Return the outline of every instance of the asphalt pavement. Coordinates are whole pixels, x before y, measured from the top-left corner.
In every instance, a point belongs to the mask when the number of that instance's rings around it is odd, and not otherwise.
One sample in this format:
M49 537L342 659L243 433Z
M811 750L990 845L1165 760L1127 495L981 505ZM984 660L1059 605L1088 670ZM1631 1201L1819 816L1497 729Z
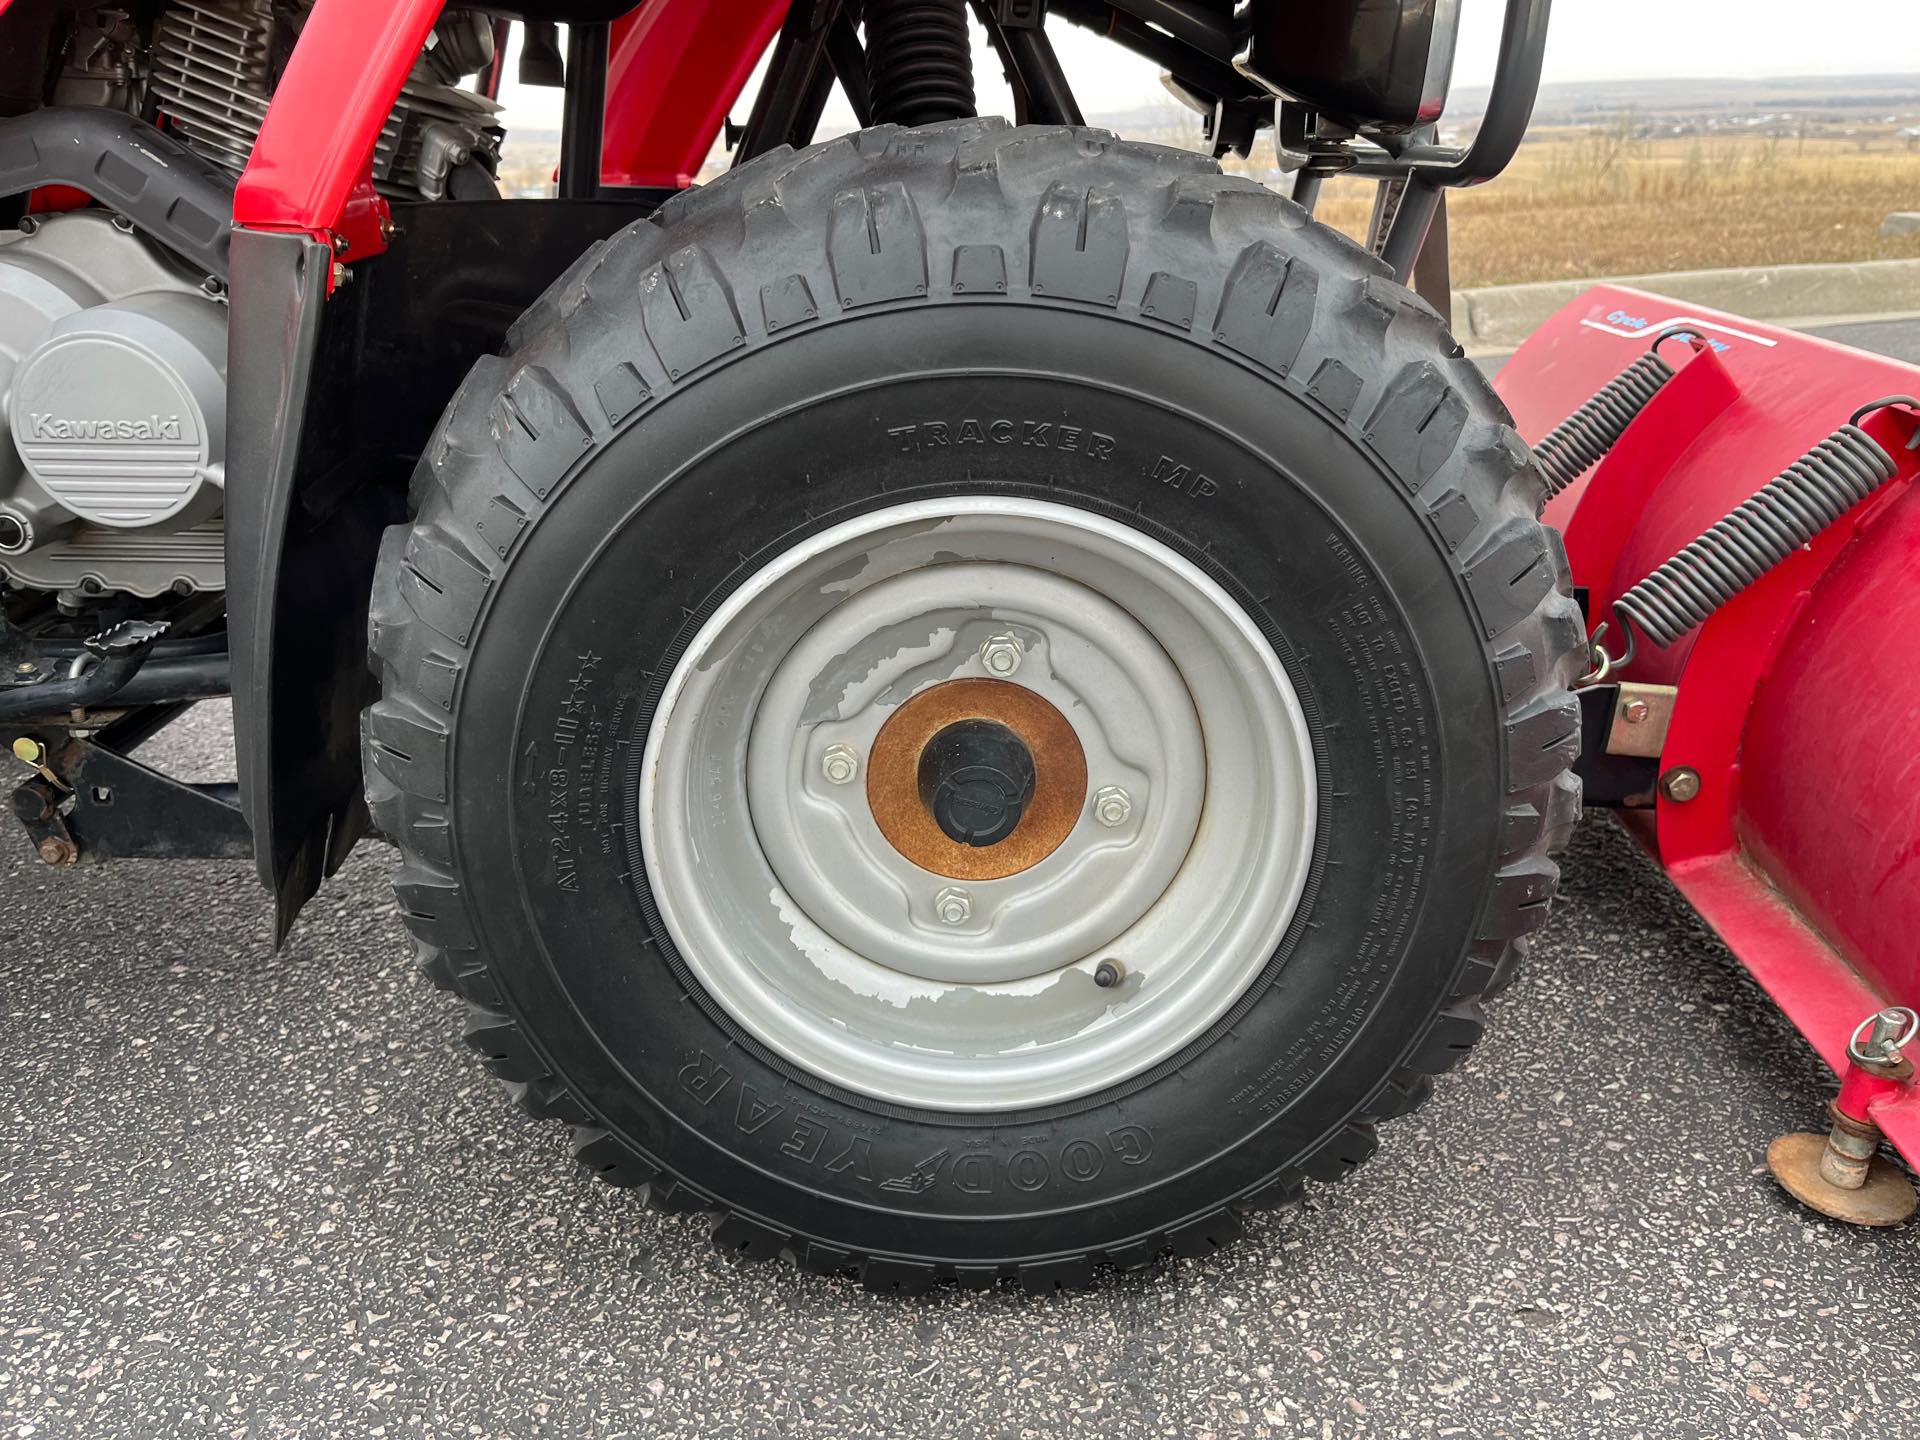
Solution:
M269 911L247 865L137 862L56 874L13 833L0 833L0 1436L299 1436L1133 1436L1896 1437L1920 1428L1914 1299L1920 1295L1920 1227L1866 1234L1817 1219L1777 1192L1761 1161L1768 1139L1818 1122L1831 1080L1809 1050L1624 833L1592 813L1567 859L1563 897L1520 983L1492 1006L1489 1036L1422 1112L1384 1127L1376 1159L1293 1214L1254 1218L1245 1241L1218 1256L1108 1278L1091 1293L1039 1300L1008 1289L902 1301L713 1252L700 1217L660 1217L574 1168L560 1127L527 1121L460 1043L457 1010L414 972L387 887L392 852L369 843L322 889L281 953L269 953ZM230 778L226 707L211 704L156 740L146 755L188 778ZM1920 353L1920 325L1878 333L1876 347Z

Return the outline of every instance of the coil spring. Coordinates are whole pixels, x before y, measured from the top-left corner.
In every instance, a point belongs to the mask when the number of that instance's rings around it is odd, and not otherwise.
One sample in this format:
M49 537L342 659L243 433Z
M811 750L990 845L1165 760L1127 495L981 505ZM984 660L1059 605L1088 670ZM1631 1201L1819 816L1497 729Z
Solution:
M1858 426L1865 409L1614 602L1615 614L1661 647L1668 647L1895 475L1897 466L1887 450Z
M866 0L864 11L868 81L874 122L917 126L976 114L965 0Z
M1558 495L1606 455L1631 423L1676 372L1657 352L1651 350L1631 364L1533 447L1547 477L1547 498Z

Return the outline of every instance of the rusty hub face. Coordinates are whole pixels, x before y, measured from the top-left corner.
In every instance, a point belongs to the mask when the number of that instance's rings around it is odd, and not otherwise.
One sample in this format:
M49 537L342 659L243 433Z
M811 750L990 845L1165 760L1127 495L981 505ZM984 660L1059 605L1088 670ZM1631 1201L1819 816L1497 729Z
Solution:
M868 769L867 800L880 830L897 851L924 870L949 878L980 881L1005 878L1031 868L1056 850L1076 824L1087 792L1087 759L1071 725L1054 705L1033 691L1010 681L968 678L939 683L913 696L892 713L873 743ZM1031 759L1031 794L1016 794L1017 777L956 774L962 784L972 777L975 809L1019 811L1010 829L989 843L969 843L953 836L942 823L941 799L928 777L930 753L940 739L972 722L983 722L1010 735ZM1000 816L985 812L977 823L986 836L1001 832Z

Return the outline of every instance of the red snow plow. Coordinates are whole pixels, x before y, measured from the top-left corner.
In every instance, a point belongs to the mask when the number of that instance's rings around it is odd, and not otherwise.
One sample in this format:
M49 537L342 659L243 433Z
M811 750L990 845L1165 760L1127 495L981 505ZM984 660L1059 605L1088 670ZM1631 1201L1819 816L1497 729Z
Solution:
M1523 432L1538 442L1636 365L1641 373L1587 419L1616 442L1554 495L1544 516L1563 533L1573 576L1596 627L1655 626L1637 637L1633 658L1582 689L1588 803L1613 803L1678 887L1842 1079L1831 1138L1787 1136L1769 1152L1777 1176L1807 1203L1849 1219L1886 1224L1912 1214L1912 1186L1883 1160L1867 1171L1878 1130L1911 1162L1920 1160L1920 1101L1909 1060L1920 999L1920 802L1920 690L1910 677L1920 650L1920 499L1909 488L1920 462L1920 369L1636 290L1600 286L1559 312L1501 370L1498 385ZM1645 369L1644 355L1673 355L1676 366Z
M1541 70L1548 0L1507 0L1495 80L1470 143L1441 141L1458 6L1427 0L518 0L472 7L431 0L0 0L0 733L17 764L12 809L48 866L142 857L251 858L274 905L275 939L363 836L394 844L396 903L424 975L465 1003L468 1039L525 1110L569 1125L581 1164L659 1207L711 1211L717 1244L898 1290L1013 1280L1040 1291L1232 1241L1242 1216L1347 1174L1468 1050L1547 912L1581 801L1615 807L1844 1078L1829 1136L1781 1142L1775 1170L1809 1204L1874 1224L1904 1218L1913 1192L1879 1141L1920 1154L1912 1076L1920 811L1907 795L1920 733L1914 372L1800 337L1603 287L1547 325L1491 384L1448 333L1443 194L1499 175L1525 132ZM1152 60L1194 115L1195 149L1139 144L1087 126L1050 37L1074 24ZM551 194L501 195L506 44L518 34L521 84L558 87L566 117ZM187 784L131 753L198 700L232 696L238 785ZM1329 176L1378 182L1368 245L1312 219ZM1288 196L1219 167L1266 128L1293 173ZM1010 119L976 114L971 25L986 36L1014 95ZM859 128L821 137L835 91Z

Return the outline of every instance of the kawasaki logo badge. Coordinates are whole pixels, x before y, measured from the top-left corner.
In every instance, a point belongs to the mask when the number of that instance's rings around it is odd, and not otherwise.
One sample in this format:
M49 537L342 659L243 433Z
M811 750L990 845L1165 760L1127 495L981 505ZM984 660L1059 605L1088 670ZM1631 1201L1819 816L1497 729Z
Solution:
M29 416L29 439L63 441L71 440L130 441L161 440L178 441L182 439L182 424L179 415L163 416L155 415L132 419L66 419L33 411Z

